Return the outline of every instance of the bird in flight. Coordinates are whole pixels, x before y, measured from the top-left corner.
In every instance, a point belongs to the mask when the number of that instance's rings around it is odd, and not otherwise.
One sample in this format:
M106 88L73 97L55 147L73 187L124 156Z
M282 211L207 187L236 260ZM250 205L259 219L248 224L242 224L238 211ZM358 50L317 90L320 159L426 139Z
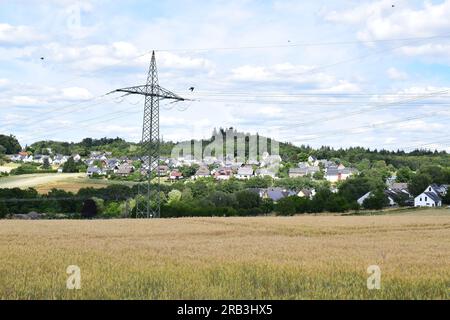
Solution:
M44 57L41 57L40 60L44 60Z
M190 87L189 89L192 93L193 92L195 88L194 87Z

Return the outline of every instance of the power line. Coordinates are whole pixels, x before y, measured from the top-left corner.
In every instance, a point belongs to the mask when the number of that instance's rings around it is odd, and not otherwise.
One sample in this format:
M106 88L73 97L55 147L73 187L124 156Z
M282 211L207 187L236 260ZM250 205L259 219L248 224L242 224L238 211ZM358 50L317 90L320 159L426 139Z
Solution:
M362 41L347 41L325 42L310 42L283 44L274 44L251 46L243 46L221 47L197 48L184 48L159 49L155 51L160 52L189 52L212 51L229 51L236 50L259 49L288 48L302 47L323 46L347 45L356 44L360 44L367 43L365 44L376 43L383 43L401 41L405 41L420 40L418 41L446 38L450 38L450 35L441 35L426 37L395 38L391 39L382 39Z
M53 119L62 115L69 114L74 112L73 110L67 111L69 112L58 113L58 111L82 105L89 102L95 101L100 99L105 98L105 94L101 95L85 101L64 106L60 107L56 107L50 110L44 112L40 112L40 115L44 115L41 117L29 119L32 121L21 122L21 125L27 125L28 127L46 120ZM78 111L91 107L101 104L104 101L100 101L77 109L76 111ZM14 126L14 124L9 124L11 125L3 126L3 128L10 128ZM53 116L48 117L47 114L53 114Z
M304 122L297 123L291 126L286 127L295 127L309 125L313 124L317 124L317 121L324 122L328 121L342 118L347 116L351 116L364 113L373 111L374 109L379 110L384 109L390 106L402 105L410 102L442 94L448 93L450 90L441 90L443 91L438 91L408 99L401 100L387 103L378 104L370 106L353 111L333 116L331 116L315 120Z
M303 141L308 141L315 140L323 138L327 138L331 134L334 136L339 135L337 136L350 134L352 135L365 133L365 131L357 132L351 132L357 130L372 129L376 129L380 127L383 127L387 125L393 125L419 119L426 117L430 117L441 115L441 113L437 112L432 112L428 114L422 114L405 118L399 120L395 120L383 122L374 123L361 126L343 129L332 130L326 131L316 131L322 134L314 137L300 139ZM315 135L315 132L309 132L305 135ZM292 138L295 136L289 136L286 138ZM448 116L444 116L445 119Z

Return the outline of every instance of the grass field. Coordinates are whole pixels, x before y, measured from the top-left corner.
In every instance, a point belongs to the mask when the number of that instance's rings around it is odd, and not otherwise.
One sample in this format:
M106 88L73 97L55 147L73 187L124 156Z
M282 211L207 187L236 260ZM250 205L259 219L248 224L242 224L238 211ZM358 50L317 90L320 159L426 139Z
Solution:
M4 172L9 173L11 170L16 168L20 166L19 164L15 163L6 163L2 165L0 165L0 172Z
M4 177L0 178L0 188L21 188L23 189L31 187L35 188L39 193L44 194L48 193L53 188L59 189L76 193L81 188L93 187L94 188L102 188L112 184L125 184L131 186L135 183L131 182L100 179L90 179L83 173L49 173L47 174L30 174L15 176Z
M448 299L450 286L450 212L444 209L414 212L410 214L379 216L315 216L240 218L196 218L151 220L31 221L0 220L0 299L74 299L87 298L110 299L114 298L129 299L239 299L243 298L256 299L358 299ZM81 267L81 290L66 289L66 269L69 264ZM368 290L366 285L368 265L379 265L381 273L381 290Z

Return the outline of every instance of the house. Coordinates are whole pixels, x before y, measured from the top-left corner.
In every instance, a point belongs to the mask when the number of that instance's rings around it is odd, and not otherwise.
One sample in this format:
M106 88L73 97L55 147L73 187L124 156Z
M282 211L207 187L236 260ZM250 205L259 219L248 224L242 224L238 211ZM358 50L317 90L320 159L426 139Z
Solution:
M182 173L177 170L174 170L170 172L169 179L173 181L179 180L183 178L183 177Z
M205 156L203 159L203 163L207 165L210 165L216 162L217 160L217 158L212 156Z
M302 188L297 194L298 197L303 197L307 198L312 199L316 193L315 190L316 189L310 189Z
M237 179L244 180L249 179L253 176L254 172L252 166L241 166L238 170L236 176Z
M161 176L166 176L169 172L170 169L169 168L167 165L159 165L157 169L158 171L158 175Z
M107 160L105 165L108 170L113 171L116 173L119 168L120 164L120 161L117 159L111 159Z
M42 163L43 155L39 154L35 154L33 158L33 162L38 163Z
M263 167L271 166L280 164L282 160L280 155L270 155L266 152L264 152L261 158L260 166Z
M81 156L79 154L76 154L72 155L73 160L76 162L82 161L81 160Z
M209 177L211 176L209 168L207 166L203 165L204 166L200 166L198 170L197 170L195 174L192 178L195 179Z
M54 157L53 163L57 165L62 165L67 162L67 161L69 157L64 155L58 154Z
M127 176L134 172L134 167L131 165L127 163L122 163L124 164L119 165L117 170L116 173L117 175L122 176Z
M232 168L230 167L221 167L221 168L214 170L213 175L216 180L229 180L233 174Z
M263 169L258 169L255 171L255 175L259 177L269 176L274 179L276 178L276 173L272 170L265 168L261 168Z
M355 173L356 171L355 169L351 168L345 168L341 169L336 166L332 166L334 167L328 167L326 170L325 179L333 183L336 182L345 180Z
M408 189L408 183L397 183L395 182L390 184L390 187L392 190L407 191L409 194Z
M414 207L438 207L442 206L442 198L447 194L448 190L448 185L442 185L432 184L426 188L424 192L417 196L414 200Z
M96 166L89 166L87 170L86 174L88 177L92 177L94 175L102 175L103 173L102 169Z
M404 203L408 203L407 199L412 198L410 194L404 190L395 190L391 188L389 188L384 190L384 193L388 201L388 206L395 206L399 204L398 201L402 199L407 201ZM369 191L358 199L357 198L357 202L359 205L363 205L364 200L368 198L372 195L372 191Z
M433 192L423 192L423 193L417 196L414 200L414 206L417 207L425 207L423 206L432 207L438 207L442 206L442 199L440 196Z
M316 157L312 156L309 156L307 160L309 164L313 165L314 166L318 166L320 162L319 161Z
M296 195L296 192L292 190L289 190L277 187L272 188L262 189L260 191L260 197L264 199L269 198L276 202L281 199L289 196L293 196Z
M321 160L317 160L318 164L318 165L322 165L325 168L327 168L334 165L334 162L330 161L326 159L319 159Z
M21 160L25 163L30 163L34 161L34 159L33 155L30 155L25 157Z
M293 168L289 169L289 176L290 178L301 177L308 175L312 175L315 173L320 171L320 170L319 166L304 166L297 168Z

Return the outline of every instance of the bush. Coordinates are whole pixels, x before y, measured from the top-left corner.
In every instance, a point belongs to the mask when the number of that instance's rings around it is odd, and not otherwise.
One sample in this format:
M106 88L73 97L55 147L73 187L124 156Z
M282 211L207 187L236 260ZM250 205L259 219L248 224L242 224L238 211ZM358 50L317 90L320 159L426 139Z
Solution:
M299 197L294 196L291 196L280 199L277 203L276 206L276 212L281 215L287 216L292 215L296 213L296 206L295 199Z
M121 216L122 214L122 208L120 203L116 202L109 202L105 207L101 216L107 218L117 218Z
M36 164L23 164L17 168L11 170L10 175L21 175L25 174L44 173L55 173L56 171L57 170L47 169L48 170L40 169L37 167L40 165Z
M259 194L247 190L243 190L236 193L235 196L236 196L237 208L242 209L250 209L259 207L260 205L261 200Z
M84 203L81 212L81 216L84 218L92 218L96 216L97 214L97 207L95 201L91 199L87 199Z
M0 202L0 219L3 218L5 218L9 213L9 212L8 208L4 202Z
M388 205L388 200L386 196L382 190L378 190L374 192L373 192L369 197L364 200L363 205L364 209L380 210L386 206Z

